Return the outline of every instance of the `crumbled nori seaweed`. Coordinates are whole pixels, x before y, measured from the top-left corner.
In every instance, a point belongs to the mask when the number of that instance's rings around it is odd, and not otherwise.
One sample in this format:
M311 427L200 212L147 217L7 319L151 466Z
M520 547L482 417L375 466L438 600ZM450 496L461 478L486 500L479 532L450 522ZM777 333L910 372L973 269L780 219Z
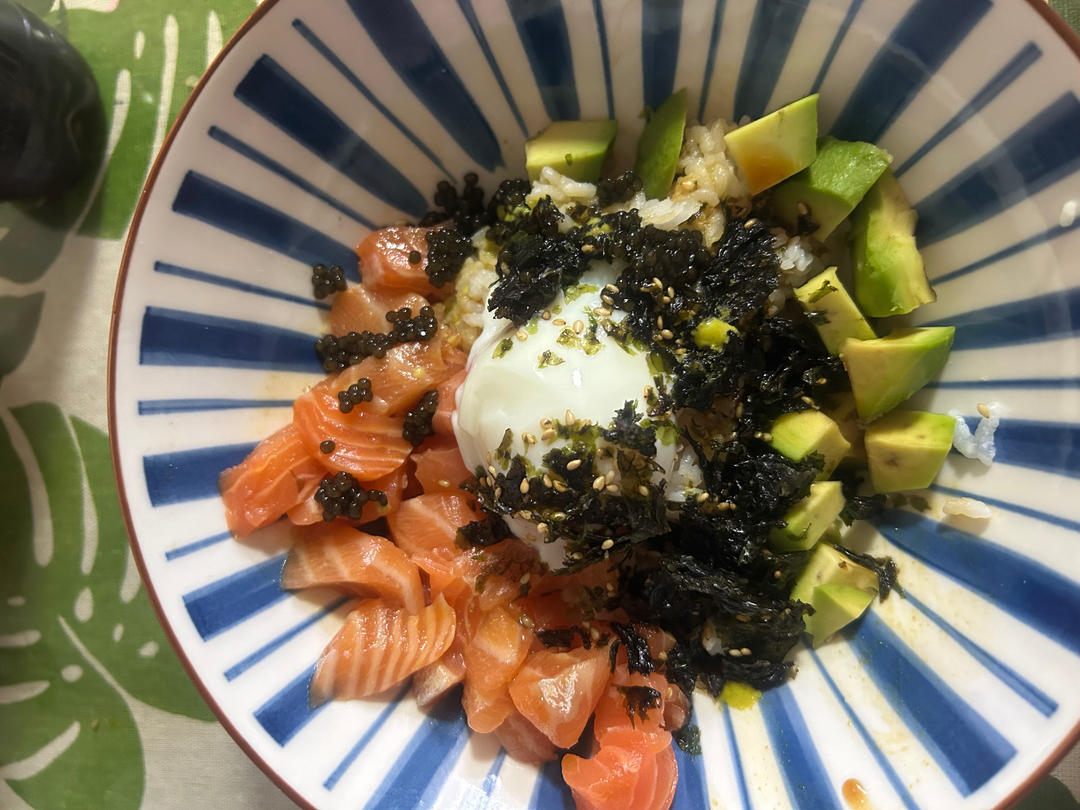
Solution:
M855 562L875 572L878 579L878 591L879 599L884 601L894 588L900 590L897 581L898 570L895 562L890 558L875 557L868 554L856 552L839 544L835 544L834 548Z
M403 437L414 447L418 446L426 437L433 434L432 420L438 405L439 399L438 390L429 390L423 394L417 404L407 412L402 432Z
M386 506L389 501L385 493L376 489L366 489L350 474L345 471L324 477L314 495L315 501L323 507L323 520L328 522L340 517L358 521L361 517L364 506L371 502Z
M634 401L626 401L621 409L617 410L610 429L602 429L601 434L606 441L637 451L648 458L656 455L656 430L651 427L642 427L639 423L642 418L636 410Z
M535 636L547 647L559 647L568 649L573 647L575 638L579 638L584 649L591 649L592 645L591 635L579 626L564 628L552 628L537 630Z
M336 265L328 267L321 264L317 264L312 267L311 279L314 297L320 300L340 291L344 291L347 287L344 271L340 266Z
M675 741L679 748L684 752L691 755L700 755L702 752L700 741L700 730L697 725L688 723L681 728L673 731L672 734Z
M662 704L662 697L659 691L651 687L638 685L640 686L620 686L616 688L624 698L628 715L633 726L636 720L646 721L648 711L659 708Z
M459 529L459 534L466 545L484 547L498 543L513 536L504 520L494 515L488 514L482 520L472 521Z
M637 630L633 625L616 622L611 622L611 628L626 649L628 670L632 673L637 672L647 675L654 671L656 667L651 655L647 641Z

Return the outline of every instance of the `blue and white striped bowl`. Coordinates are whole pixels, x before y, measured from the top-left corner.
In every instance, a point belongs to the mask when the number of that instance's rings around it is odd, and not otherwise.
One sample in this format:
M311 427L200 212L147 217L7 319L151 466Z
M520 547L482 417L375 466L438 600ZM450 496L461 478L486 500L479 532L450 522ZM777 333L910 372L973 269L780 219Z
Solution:
M875 140L895 154L897 174L919 213L919 237L940 298L915 320L957 326L955 350L942 380L920 395L916 405L973 414L979 401L998 400L1007 408L993 468L952 457L928 497L930 511L891 510L858 541L899 561L907 597L879 603L855 630L816 651L798 651L799 676L748 710L732 711L697 697L704 756L681 756L676 808L841 808L857 779L874 808L987 808L1005 805L1077 737L1080 702L1080 225L1062 213L1066 201L1080 197L1080 43L1055 30L1036 0L456 0L267 0L201 84L155 167L130 235L118 292L112 348L111 414L115 453L136 557L163 619L196 680L238 742L298 801L318 807L569 807L555 764L538 771L505 758L491 739L469 734L458 705L422 714L407 695L307 708L307 682L317 655L342 621L341 600L333 594L289 596L277 587L283 540L272 528L240 544L229 539L217 493L217 474L290 417L289 403L320 374L311 345L327 307L310 299L309 266L317 262L354 266L351 247L374 225L417 218L436 182L476 169L487 184L522 172L522 141L552 118L618 117L623 163L641 125L639 111L685 85L697 118L755 116L809 92L820 91L823 128L842 137ZM969 494L990 504L996 514L986 523L941 518L944 498Z

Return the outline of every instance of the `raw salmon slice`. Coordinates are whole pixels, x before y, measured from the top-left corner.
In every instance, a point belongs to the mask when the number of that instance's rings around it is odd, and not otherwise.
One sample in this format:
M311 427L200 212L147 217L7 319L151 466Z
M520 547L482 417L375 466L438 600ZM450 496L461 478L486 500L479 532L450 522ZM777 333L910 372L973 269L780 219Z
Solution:
M408 483L408 475L404 465L392 473L364 484L365 488L379 490L386 494L388 502L385 506L375 501L369 501L363 508L360 518L354 521L349 521L350 525L362 525L391 514L402 501L405 488ZM328 473L320 464L320 474L313 484L304 490L304 500L287 512L288 519L297 525L309 525L324 522L322 505L313 498L319 482Z
M238 465L223 471L219 480L228 526L235 536L241 537L260 527L272 523L301 501L311 481L320 479L324 471L321 464L313 458L294 426L289 424L265 439Z
M531 654L508 688L515 707L559 748L569 748L577 742L604 691L609 676L606 650L577 648L563 653L545 649Z
M342 628L327 647L317 665L309 690L311 705L318 705L333 697L344 699L365 697L384 691L420 669L439 659L449 647L455 635L456 621L453 609L439 596L417 614L391 607L378 600L365 600L348 615Z
M452 417L456 407L456 393L464 381L466 373L462 363L462 368L449 378L444 381L438 386L439 400L436 412L433 418L432 424L435 434L452 438L454 436L452 422ZM447 358L449 366L453 358Z
M418 569L402 550L385 538L359 531L348 525L337 525L306 533L304 539L297 543L290 552L283 569L281 579L282 588L293 590L322 585L336 587L356 595L383 597L388 604L403 607L408 613L419 613L424 606L424 596Z
M474 505L474 500L463 493L436 493L420 495L403 502L397 511L388 517L391 535L395 543L411 555L421 555L436 548L455 549L455 540L458 529L472 521L481 519L482 515Z
M452 438L435 436L428 439L411 457L415 465L415 476L425 492L459 491L459 484L472 477L465 465L457 444Z
M438 335L429 341L412 341L392 346L382 358L370 356L325 381L336 399L337 392L346 389L361 378L369 378L373 396L371 401L357 405L355 409L377 414L404 415L426 391L437 390L440 384L459 371L457 352L445 349Z
M522 626L517 615L506 607L498 606L486 611L480 611L475 601L467 612L466 643L464 649L464 660L468 679L472 686L483 692L492 692L505 686L517 673L526 659L531 645L532 633Z
M425 271L428 246L425 238L428 228L409 226L391 226L374 231L358 245L357 252L360 262L360 271L366 285L380 293L414 292L429 298L440 299L451 288L447 287L441 292L431 284ZM417 264L409 263L409 255L414 251L419 252L421 259Z
M294 425L301 440L311 456L317 458L329 471L344 471L353 475L358 481L367 482L390 474L403 465L412 447L402 436L404 421L401 417L379 415L357 408L346 414L340 411L335 384L332 378L317 385L296 399L293 410ZM325 440L334 441L334 449L328 454L321 452L320 445Z
M465 676L465 667L463 655L463 641L458 633L455 637L449 649L436 661L418 670L413 677L413 691L418 706L425 708L433 705L452 688L463 681Z
M562 762L562 772L564 780L571 789L577 810L649 810L631 805L641 772L650 766L655 757L647 757L642 749L634 747L609 746L602 746L591 758L586 759L573 754L564 755Z
M477 733L489 733L495 731L506 719L514 709L514 704L505 686L493 691L481 691L471 684L467 668L462 701L469 727Z
M510 756L523 763L538 765L556 758L558 753L549 739L515 708L507 716L494 732L500 743Z
M350 285L348 289L336 294L329 316L330 333L341 336L353 331L358 332L369 331L373 333L387 332L391 328L385 316L387 312L407 307L411 309L414 315L429 302L423 296L413 293L377 295L363 285Z

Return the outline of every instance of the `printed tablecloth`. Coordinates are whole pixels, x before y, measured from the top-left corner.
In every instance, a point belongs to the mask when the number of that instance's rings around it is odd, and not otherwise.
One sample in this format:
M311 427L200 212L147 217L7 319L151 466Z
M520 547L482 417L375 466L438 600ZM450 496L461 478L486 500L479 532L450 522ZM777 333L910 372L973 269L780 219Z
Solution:
M103 167L62 199L29 205L0 204L0 516L0 808L257 808L267 810L294 806L249 760L222 729L185 675L155 618L129 553L112 473L106 432L106 350L112 297L124 240L143 181L172 121L209 62L257 4L251 0L19 0L63 32L93 67L106 111L106 143ZM1080 808L1070 793L1080 797L1080 749L1023 806L1028 810ZM1069 23L1080 28L1080 0L1052 0Z

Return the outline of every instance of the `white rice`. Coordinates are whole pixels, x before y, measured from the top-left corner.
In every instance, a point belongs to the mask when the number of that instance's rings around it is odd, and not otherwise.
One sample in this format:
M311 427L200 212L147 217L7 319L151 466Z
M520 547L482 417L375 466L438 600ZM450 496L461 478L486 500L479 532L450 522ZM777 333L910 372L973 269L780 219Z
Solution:
M950 497L943 502L942 510L945 515L965 517L975 519L989 519L993 514L989 506L981 501L966 497Z
M1003 406L995 401L980 407L980 411L985 410L988 415L982 416L973 435L967 424L962 411L954 409L949 411L948 415L956 419L953 442L953 447L967 458L977 459L986 466L991 465L996 453L994 435L1004 411Z
M721 202L733 198L748 198L748 190L738 175L726 152L725 133L734 128L729 122L719 119L707 125L690 126L685 133L683 147L677 167L677 177L670 194L672 201L695 201L701 204L700 213L688 226L701 230L706 245L711 245L721 237L726 222Z

